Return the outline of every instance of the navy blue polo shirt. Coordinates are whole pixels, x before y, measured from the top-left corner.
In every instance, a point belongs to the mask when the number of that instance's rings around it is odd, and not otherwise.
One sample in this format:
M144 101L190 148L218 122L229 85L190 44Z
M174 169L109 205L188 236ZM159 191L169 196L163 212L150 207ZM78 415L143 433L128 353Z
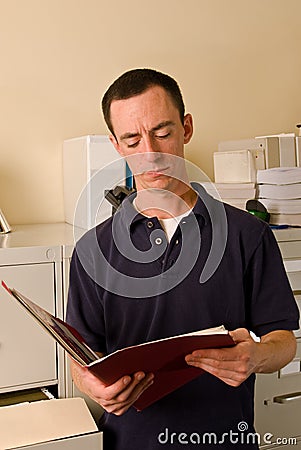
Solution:
M128 197L114 216L86 233L78 242L72 258L67 316L68 322L77 329L94 351L108 353L127 346L224 324L229 331L243 326L259 336L278 329L289 330L298 329L298 310L288 282L277 243L268 225L250 214L215 200L206 193L201 186L194 184L199 197L192 212L183 219L169 243L157 217L148 218L136 212ZM247 444L247 434L253 432L253 402L255 374L238 387L231 387L210 374L206 373L140 412L131 407L122 417L105 413L103 419L105 450L151 450L165 448L175 449L196 447L213 448L258 448L250 436Z

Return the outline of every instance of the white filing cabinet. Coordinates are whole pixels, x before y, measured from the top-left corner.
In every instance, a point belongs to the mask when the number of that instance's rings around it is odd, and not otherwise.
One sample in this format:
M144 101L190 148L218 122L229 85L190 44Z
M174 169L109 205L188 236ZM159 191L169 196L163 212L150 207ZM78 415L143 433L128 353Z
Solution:
M281 370L272 374L263 374L257 375L256 387L255 404L256 428L261 437L261 448L265 449L276 448L301 448L301 335L300 330L295 333L297 340L297 353L294 360ZM281 251L287 273L299 307L300 309L301 289L301 229L295 228L290 228L282 230L275 230L275 235ZM264 436L269 432L272 436L268 436L264 443ZM268 441L273 441L274 445L269 444Z
M0 236L0 280L4 280L8 286L15 288L56 316L64 318L67 299L70 260L74 246L74 240L85 231L79 229L74 238L74 230L72 226L66 223L51 224L23 225L14 226L11 233ZM48 386L56 386L60 397L68 397L83 396L88 404L96 420L101 416L102 410L99 405L80 393L72 381L69 368L69 361L65 353L43 329L34 320L1 286L0 288L0 394Z
M65 396L65 361L63 352L54 341L12 297L1 287L0 292L0 361L1 365L0 378L0 394L19 390L50 386L56 386L59 397ZM33 225L15 226L10 234L0 235L0 279L20 291L53 314L63 318L62 273L61 269L62 253L62 244L71 238L72 234L65 224L56 224L52 225Z
M9 396L13 397L18 392L22 398L23 392L30 393L31 389L47 387L51 390L53 388L59 397L66 397L66 361L64 352L30 315L1 287L0 296L0 397L9 403ZM30 225L14 226L11 233L0 236L0 279L4 280L9 286L15 288L46 309L60 318L64 318L63 283L63 251L66 246L73 247L73 226L63 223L56 224ZM63 439L50 439L44 442L39 442L40 430L33 419L30 438L37 441L33 445L10 446L7 448L42 450L42 449L65 450L88 448L92 450L102 450L102 433L97 431L78 434L77 430ZM24 407L24 422L27 418L32 403L22 403ZM3 443L7 429L0 426L0 449ZM56 431L53 427L54 421L49 419L46 423L50 435ZM21 423L20 418L9 421L13 434L17 423ZM51 407L54 400L44 400L45 412ZM18 408L8 406L15 414ZM88 420L86 413L80 419ZM59 410L62 414L66 412L64 408ZM30 436L26 430L26 439ZM0 410L4 412L5 408Z

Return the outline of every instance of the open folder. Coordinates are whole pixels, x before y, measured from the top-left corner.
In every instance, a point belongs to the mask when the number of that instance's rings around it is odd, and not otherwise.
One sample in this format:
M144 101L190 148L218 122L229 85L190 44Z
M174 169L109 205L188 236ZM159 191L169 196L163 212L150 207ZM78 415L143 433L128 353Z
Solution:
M106 385L110 385L122 377L140 371L147 373L154 373L154 382L148 389L144 391L134 404L135 408L140 411L203 373L202 369L189 366L185 360L185 356L200 348L210 348L227 347L235 345L229 333L223 326L170 337L121 349L101 358L86 344L78 332L67 323L51 314L16 290L8 287L2 280L2 285L40 324L43 328L47 330L75 361L87 368Z

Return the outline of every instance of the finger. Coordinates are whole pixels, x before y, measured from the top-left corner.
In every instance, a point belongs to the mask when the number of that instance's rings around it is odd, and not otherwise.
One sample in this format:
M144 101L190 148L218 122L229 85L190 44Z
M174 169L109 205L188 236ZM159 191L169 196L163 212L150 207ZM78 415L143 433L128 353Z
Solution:
M206 362L202 361L203 362L197 362L190 365L200 368L213 375L219 378L228 384L233 386L237 386L247 379L250 373L247 366L243 366L239 363L235 364L231 363L231 364L227 363L222 366L218 361L212 360L211 363Z
M201 367L206 364L207 365L219 369L232 370L236 372L243 372L247 370L250 366L250 359L247 353L243 354L239 353L230 355L224 354L212 354L212 357L196 356L198 355L193 354L186 357L186 362L191 365L198 365Z
M130 408L141 395L144 391L145 391L153 384L154 380L152 379L148 380L148 382L146 378L146 380L142 380L144 381L138 385L132 393L130 397L128 398L128 402L125 407L126 410ZM123 413L124 409L120 412Z
M146 376L139 384L135 386L134 390L132 390L128 396L128 392L121 393L118 398L113 401L112 404L105 405L105 409L110 412L116 415L121 415L125 413L135 402L146 389L153 384L153 376Z
M116 397L113 400L119 403L130 401L140 395L141 391L145 389L153 379L154 378L153 374L150 374L146 375L142 372L137 372L139 373L134 374L132 382Z
M116 386L112 385L107 387L105 393L104 398L105 402L104 405L107 406L122 403L122 404L126 402L138 384L139 386L140 382L142 385L148 382L153 375L146 376L144 372L137 372L131 377L127 376L115 383Z
M154 375L152 374L148 374L143 381L140 382L133 390L130 396L130 398L134 401L135 401L139 398L141 394L153 384L154 380Z
M222 348L220 349L202 349L194 351L193 353L186 356L186 361L191 360L204 359L212 359L224 361L232 361L238 359L235 348Z
M131 376L124 376L111 385L105 387L104 394L104 399L108 401L112 400L117 397L120 393L127 389L132 383L133 379Z

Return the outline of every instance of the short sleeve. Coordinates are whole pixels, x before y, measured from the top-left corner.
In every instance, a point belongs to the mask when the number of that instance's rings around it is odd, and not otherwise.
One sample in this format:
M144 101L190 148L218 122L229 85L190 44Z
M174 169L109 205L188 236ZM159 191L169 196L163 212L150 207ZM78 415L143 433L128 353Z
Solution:
M246 307L250 322L247 326L259 336L261 336L275 330L293 330L299 328L299 312L287 277L278 245L270 227L265 227L258 245L250 259L245 275L245 294L247 301Z

